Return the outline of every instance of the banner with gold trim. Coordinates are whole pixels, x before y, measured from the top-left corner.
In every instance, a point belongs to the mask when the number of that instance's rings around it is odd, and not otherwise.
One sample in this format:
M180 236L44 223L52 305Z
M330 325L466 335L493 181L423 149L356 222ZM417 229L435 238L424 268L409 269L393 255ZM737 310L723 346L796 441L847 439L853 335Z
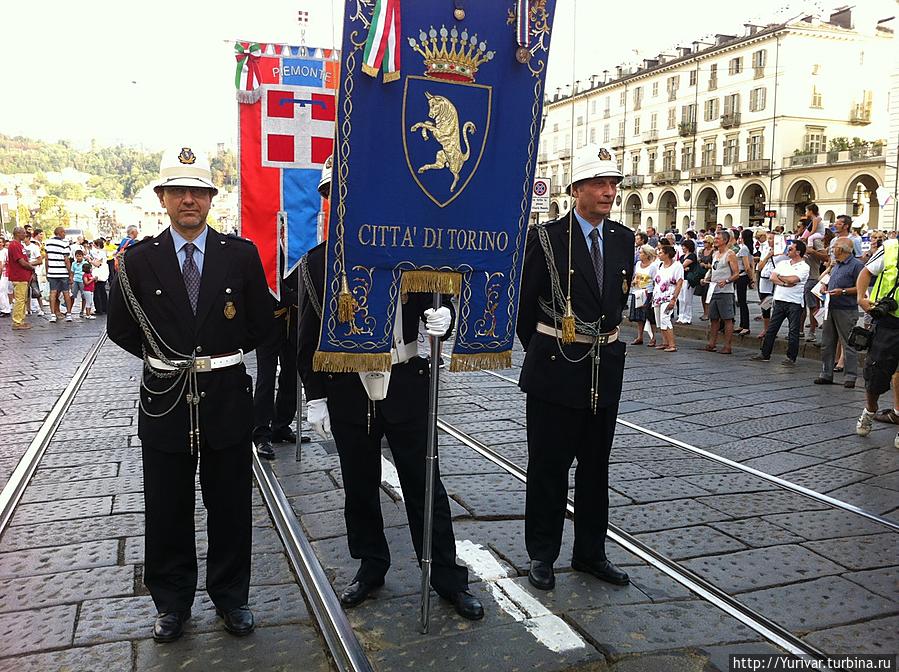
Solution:
M533 178L537 155L549 47L555 0L514 0L482 2L439 0L348 0L344 25L337 116L337 131L321 337L314 361L317 371L389 371L396 302L407 292L439 292L457 295L459 310L451 370L510 367ZM389 64L371 58L379 43ZM379 65L384 65L384 79L377 77Z

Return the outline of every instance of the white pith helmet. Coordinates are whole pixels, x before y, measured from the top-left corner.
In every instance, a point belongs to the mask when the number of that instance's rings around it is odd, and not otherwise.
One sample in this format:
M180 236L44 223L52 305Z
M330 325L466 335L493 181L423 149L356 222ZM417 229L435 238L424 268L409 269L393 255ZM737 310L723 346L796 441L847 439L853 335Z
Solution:
M571 180L566 187L566 193L571 194L571 187L579 181L597 177L615 177L619 182L624 178L618 166L615 154L609 146L604 145L588 144L576 151L573 159L572 174Z
M212 180L212 175L208 158L203 152L196 152L189 147L181 146L163 152L160 167L159 182L153 189L176 186L195 187L204 187L212 190L214 196L218 191Z
M323 166L321 173L320 181L318 185L318 191L323 198L329 198L333 166L333 155L327 158Z

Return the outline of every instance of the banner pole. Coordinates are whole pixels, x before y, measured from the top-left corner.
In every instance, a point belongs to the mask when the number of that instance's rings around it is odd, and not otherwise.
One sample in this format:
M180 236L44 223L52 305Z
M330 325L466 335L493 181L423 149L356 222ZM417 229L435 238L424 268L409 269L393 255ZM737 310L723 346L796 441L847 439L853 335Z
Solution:
M421 632L426 635L429 630L430 585L432 557L432 547L437 448L437 414L439 379L439 367L441 343L439 336L430 336L430 375L427 450L425 461L425 478L424 525L422 547L421 574ZM433 292L433 307L436 311L441 305L441 294Z
M298 366L296 373L297 396L296 417L297 427L296 425L295 460L297 463L301 463L302 452L301 445L304 439L302 432L303 430L303 421L302 417L304 390ZM300 334L300 312L297 306L296 333L296 345L294 352L298 350ZM290 307L288 307L288 317L290 314ZM299 277L297 281L299 284Z

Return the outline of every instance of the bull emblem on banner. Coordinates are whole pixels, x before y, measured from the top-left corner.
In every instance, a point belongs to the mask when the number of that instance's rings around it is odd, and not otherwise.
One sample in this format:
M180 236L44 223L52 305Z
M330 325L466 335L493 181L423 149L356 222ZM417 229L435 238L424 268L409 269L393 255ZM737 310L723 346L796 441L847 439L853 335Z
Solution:
M420 174L428 170L448 168L454 177L449 191L453 192L458 182L460 173L464 164L470 157L470 149L468 135L476 131L475 123L466 121L461 130L461 136L465 144L465 152L461 148L460 133L458 112L450 100L442 96L436 96L426 91L429 108L429 116L434 122L418 122L411 127L410 132L421 131L422 139L427 140L429 131L440 144L442 148L437 151L434 162L419 167L417 171Z

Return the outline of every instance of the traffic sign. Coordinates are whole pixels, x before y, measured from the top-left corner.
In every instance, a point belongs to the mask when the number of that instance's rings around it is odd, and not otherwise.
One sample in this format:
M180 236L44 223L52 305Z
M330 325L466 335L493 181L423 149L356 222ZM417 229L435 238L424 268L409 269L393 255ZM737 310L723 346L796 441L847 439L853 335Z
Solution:
M535 177L533 187L531 213L548 213L550 205L550 189L551 181L549 177Z

